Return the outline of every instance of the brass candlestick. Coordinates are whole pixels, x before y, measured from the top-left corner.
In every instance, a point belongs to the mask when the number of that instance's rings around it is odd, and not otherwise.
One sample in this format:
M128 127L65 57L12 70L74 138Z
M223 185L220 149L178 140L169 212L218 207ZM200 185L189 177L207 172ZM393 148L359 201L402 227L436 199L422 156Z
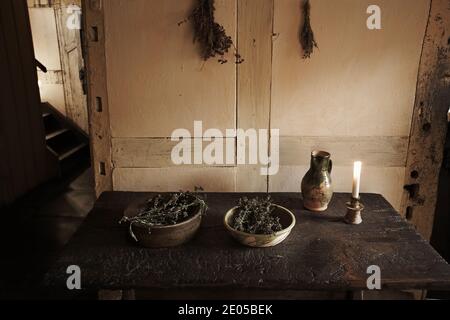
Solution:
M347 213L345 217L345 222L349 224L352 224L357 225L363 222L362 221L361 213L364 209L364 205L361 203L360 198L354 198L352 197L350 202L346 202L347 208Z

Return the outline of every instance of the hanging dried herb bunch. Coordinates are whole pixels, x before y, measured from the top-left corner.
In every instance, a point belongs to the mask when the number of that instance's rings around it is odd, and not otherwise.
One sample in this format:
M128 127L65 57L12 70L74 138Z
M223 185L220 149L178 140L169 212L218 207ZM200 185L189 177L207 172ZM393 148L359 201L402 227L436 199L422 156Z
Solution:
M136 241L138 241L132 230L133 225L137 225L147 227L150 234L152 226L162 226L178 224L188 219L201 210L202 214L206 213L207 207L205 201L198 193L184 192L164 195L158 195L152 198L148 199L135 216L131 217L124 216L119 222L120 224L129 222L129 232L132 238Z
M238 207L235 214L233 216L231 224L232 228L244 232L254 234L272 234L283 229L279 219L274 213L275 208L269 195L265 198L257 198L249 199L246 197L241 198L238 203Z
M304 23L300 32L300 42L304 51L303 55L303 59L309 58L313 52L314 48L318 48L311 25L310 16L310 12L311 8L309 0L304 0L302 9L304 18Z
M227 62L224 56L232 46L235 51L236 64L240 64L244 61L237 51L230 36L227 35L224 27L216 22L214 14L215 11L214 0L197 0L198 4L197 5L187 19L186 19L178 24L180 25L188 21L192 21L194 29L194 42L200 43L202 57L205 61L217 55L221 56L218 61L222 64Z

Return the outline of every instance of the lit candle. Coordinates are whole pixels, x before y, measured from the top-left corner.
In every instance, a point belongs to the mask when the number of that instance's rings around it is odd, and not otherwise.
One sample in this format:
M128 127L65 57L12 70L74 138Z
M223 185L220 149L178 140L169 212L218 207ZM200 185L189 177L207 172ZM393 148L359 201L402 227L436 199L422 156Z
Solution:
M360 198L359 197L360 188L361 170L361 165L362 165L361 161L356 161L358 162L354 162L353 178L352 193L352 197L356 199Z

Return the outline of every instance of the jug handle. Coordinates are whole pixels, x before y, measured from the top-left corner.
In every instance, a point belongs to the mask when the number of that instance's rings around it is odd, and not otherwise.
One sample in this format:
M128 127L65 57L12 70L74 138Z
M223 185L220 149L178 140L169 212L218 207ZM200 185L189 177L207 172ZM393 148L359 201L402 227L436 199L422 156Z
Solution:
M333 165L333 163L331 159L329 161L328 171L330 175L331 174Z

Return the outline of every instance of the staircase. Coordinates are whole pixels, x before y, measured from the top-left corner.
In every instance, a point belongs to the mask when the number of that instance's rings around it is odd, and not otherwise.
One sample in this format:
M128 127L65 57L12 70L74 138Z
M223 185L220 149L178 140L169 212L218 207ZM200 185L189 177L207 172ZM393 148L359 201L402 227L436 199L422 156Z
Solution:
M61 178L75 170L87 168L90 164L89 138L80 130L48 103L45 102L41 104L42 108L42 115L46 137L45 136L47 148L52 155L57 165L57 170L56 174Z

